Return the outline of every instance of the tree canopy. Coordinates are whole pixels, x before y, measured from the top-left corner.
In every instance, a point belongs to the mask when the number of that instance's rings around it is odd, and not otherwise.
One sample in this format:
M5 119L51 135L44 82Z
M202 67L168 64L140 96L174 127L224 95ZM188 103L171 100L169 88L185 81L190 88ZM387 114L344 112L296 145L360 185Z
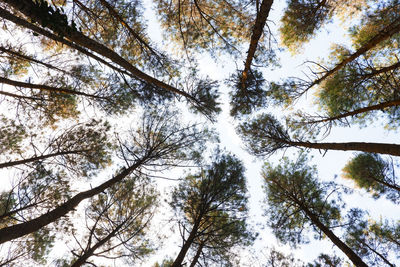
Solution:
M2 177L0 191L0 266L257 266L285 266L398 265L400 244L398 208L400 187L398 177L400 145L397 135L400 116L399 72L400 0L242 0L0 0L0 171ZM310 242L321 250L299 257L298 251L307 248ZM323 170L335 167L337 173L320 176L315 163ZM326 154L340 155L330 163L322 157ZM257 189L262 187L264 199L257 204ZM347 32L346 36L338 37L339 30ZM284 245L294 251L286 254ZM324 246L334 247L328 254Z

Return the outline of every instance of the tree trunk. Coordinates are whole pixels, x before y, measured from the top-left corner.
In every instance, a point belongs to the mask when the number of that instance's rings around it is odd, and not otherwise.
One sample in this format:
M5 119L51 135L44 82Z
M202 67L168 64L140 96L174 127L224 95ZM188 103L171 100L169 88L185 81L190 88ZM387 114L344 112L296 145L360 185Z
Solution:
M265 24L272 6L273 0L263 0L261 4L261 6L259 12L257 12L256 20L254 25L249 47L246 60L244 69L242 75L242 82L243 88L244 90L244 85L251 67L251 64L255 54L258 44L260 38L261 38Z
M53 157L66 155L73 154L78 154L83 152L87 152L89 150L76 150L74 151L65 151L53 153L48 154L30 158L25 159L21 160L12 161L8 162L0 163L0 168L10 167L18 165L25 164Z
M4 9L0 7L0 17L4 18L18 25L31 30L46 37L55 41L63 44L75 49L85 55L92 58L101 63L120 73L127 74L125 75L131 76L130 73L115 66L106 61L101 58L90 52L84 48L69 41L65 39L39 27L27 21L16 16Z
M94 196L100 193L122 180L143 163L146 159L142 159L136 163L128 168L124 170L113 178L94 188L83 192L79 193L61 205L49 212L29 221L11 226L0 229L0 244L23 236L32 233L64 216L68 213L76 208L80 202L84 200Z
M172 267L181 267L182 265L182 263L185 257L187 252L194 241L196 237L199 225L199 224L197 221L193 226L193 227L189 235L189 236L184 243L178 255L175 260L171 266Z
M104 99L104 97L97 96L95 95L77 91L65 88L61 88L49 86L48 85L36 84L28 83L17 81L12 80L2 77L0 77L0 83L11 85L17 87L27 88L34 89L42 90L52 92L63 93L67 94L84 96L93 98Z
M340 250L352 261L355 266L360 267L368 267L368 265L362 261L362 259L349 247L343 242L327 227L319 220L316 215L309 210L309 209L298 202L297 204L299 205L300 209L304 211L307 216L308 216L315 226L319 228Z
M396 19L373 37L365 44L352 54L345 58L338 64L332 69L328 71L321 77L312 82L306 89L304 92L306 91L315 85L319 84L328 77L343 68L347 64L373 48L380 43L388 39L400 31L400 18Z
M144 73L132 65L126 60L117 54L117 53L103 45L95 41L68 25L63 25L49 24L47 27L57 34L66 37L71 41L90 50L95 52L108 59L130 72L135 77L141 80L149 83L155 86L185 97L198 103L196 99L187 93L163 82ZM28 17L42 24L43 21L56 21L60 20L61 14L59 17L53 14L48 13L46 18L42 17L45 15L38 13L39 6L31 0L4 0L4 2L8 4Z
M317 143L303 142L289 141L285 141L288 145L299 147L303 147L315 149L328 150L359 151L374 153L385 154L396 156L400 156L400 145L396 144L378 143L353 142L343 143Z
M323 122L327 122L341 119L346 117L353 116L363 113L376 110L381 110L385 108L396 106L400 106L400 100L392 100L394 101L389 101L374 105L362 108L352 111L348 112L335 116L319 120L311 121L305 123L310 124L311 124Z
M195 256L192 261L190 265L190 267L194 267L197 263L202 251L203 247L204 247L204 243L201 243L198 248Z

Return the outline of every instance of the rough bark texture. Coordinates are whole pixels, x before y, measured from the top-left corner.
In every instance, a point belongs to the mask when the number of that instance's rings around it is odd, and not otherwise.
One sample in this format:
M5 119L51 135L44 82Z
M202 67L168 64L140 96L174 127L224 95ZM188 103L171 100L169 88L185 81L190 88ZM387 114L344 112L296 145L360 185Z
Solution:
M252 34L245 64L244 70L242 74L242 83L244 84L247 78L251 65L253 59L258 45L259 39L260 39L270 11L272 6L273 0L263 0L259 11L257 14L255 23Z
M301 142L287 141L287 144L291 146L297 146L311 148L316 149L329 150L358 151L368 152L372 153L385 154L396 156L400 156L400 145L396 144L378 143L353 142L343 143L319 143Z
M113 178L94 188L83 192L79 193L61 205L49 212L29 221L0 229L0 244L23 236L32 233L49 224L54 222L68 213L75 209L81 201L94 196L100 193L122 180L142 164L143 160L142 160L128 168L124 170Z

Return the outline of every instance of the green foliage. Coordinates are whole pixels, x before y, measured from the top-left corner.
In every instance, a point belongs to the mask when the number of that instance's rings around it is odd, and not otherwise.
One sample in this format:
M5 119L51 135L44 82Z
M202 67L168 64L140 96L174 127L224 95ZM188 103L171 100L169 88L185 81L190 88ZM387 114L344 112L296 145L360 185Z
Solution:
M351 212L347 215L352 223L347 224L345 235L346 243L359 255L372 266L385 266L383 265L395 266L394 263L395 258L399 258L397 254L392 252L397 251L400 247L397 241L388 239L394 234L396 236L396 228L391 229L394 232L389 233L384 230L385 226L391 228L387 222L385 224L373 222L371 219L367 220L364 217L364 213L359 211L355 212ZM397 228L399 228L398 223Z
M330 1L322 0L290 0L283 16L281 19L282 24L279 30L281 35L282 43L292 51L293 53L298 51L302 44L309 41L316 33L319 28L331 19L332 15L333 7Z
M146 235L156 207L158 204L158 194L156 190L149 180L139 177L132 176L117 185L110 188L102 194L98 195L91 200L91 204L86 210L86 220L92 222L87 224L87 234L77 249L73 251L73 255L79 255L78 258L88 254L89 248L97 246L96 253L88 256L91 257L113 257L118 256L124 259L130 266L154 251L153 246ZM82 243L86 243L86 249L82 251ZM92 243L92 238L96 238L97 243ZM103 240L107 240L100 246L98 246ZM79 233L82 230L78 229Z
M2 115L0 121L1 125L0 130L0 154L10 153L10 151L17 152L21 152L21 141L27 136L25 127L17 123L13 120L7 118Z
M239 160L233 156L229 155L221 154L218 150L213 157L213 163L196 174L186 176L177 188L173 191L171 205L183 221L185 231L195 231L195 241L196 247L201 244L205 244L202 252L207 254L211 257L206 259L207 261L212 259L217 261L229 260L231 254L230 249L235 246L246 245L250 245L254 239L253 235L247 228L246 222L247 212L247 193L244 172L244 168Z
M176 0L171 1L165 0L156 0L157 8L165 35L182 47L186 50L200 52L206 49L209 51L221 50L230 53L236 52L235 46L239 44L244 40L250 39L252 20L251 14L247 9L248 5L247 1L241 1L231 0L227 1L221 0L212 1Z
M294 247L300 244L309 242L306 232L313 230L315 234L314 238L321 238L318 228L309 216L313 215L328 228L339 223L341 217L340 212L341 207L338 202L337 196L333 195L328 199L332 191L336 190L336 185L332 183L322 183L318 181L317 176L316 168L308 166L306 157L303 153L297 160L293 162L286 158L282 158L279 165L275 167L270 164L266 163L263 169L262 175L264 179L268 206L266 210L268 217L268 223L271 227L275 235L281 242L289 244Z
M245 81L243 83L242 72L240 71L232 75L228 81L228 83L234 90L230 92L231 106L230 115L234 117L239 117L242 115L250 115L252 112L264 107L267 102L267 94L264 88L265 86L265 81L262 76L261 72L254 70L249 73Z
M201 80L197 80L191 83L189 90L191 95L197 100L192 102L193 106L190 108L196 113L200 113L206 116L212 121L216 121L216 118L214 116L221 112L220 104L218 101L219 94L218 90L218 83L209 79L205 79Z
M275 152L276 150L290 146L290 142L291 140L288 131L279 123L275 117L269 114L261 114L252 120L248 122L244 122L239 125L238 131L243 140L244 140L245 144L251 153L257 156L266 156L271 154Z
M374 198L379 198L384 195L389 199L396 203L398 202L400 192L400 188L397 184L397 179L394 168L393 162L386 160L377 154L369 153L359 153L349 161L343 169L343 177L354 181L357 186L366 190L372 194Z
M310 267L329 267L342 266L343 262L343 260L339 257L335 255L330 255L323 253L319 255L318 258L311 263L309 263L305 266Z

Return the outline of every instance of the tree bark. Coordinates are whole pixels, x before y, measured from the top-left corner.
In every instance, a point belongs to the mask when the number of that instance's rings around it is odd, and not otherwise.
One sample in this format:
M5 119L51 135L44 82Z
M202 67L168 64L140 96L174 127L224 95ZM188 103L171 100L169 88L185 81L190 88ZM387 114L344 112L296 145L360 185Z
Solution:
M155 86L185 97L197 103L199 101L187 93L165 83L142 72L112 50L86 36L80 32L67 25L58 25L58 27L53 24L49 24L47 27L57 34L65 37L79 45L97 53L104 57L109 59L129 72L135 77L141 80L149 83ZM38 14L38 5L30 0L3 0L3 1L22 13L26 16L40 23L44 21L43 14ZM46 20L51 21L57 21L58 17L48 12Z
M196 254L193 259L190 265L190 267L194 267L197 263L201 254L202 250L204 246L204 243L201 243L198 248Z
M39 156L29 158L21 160L12 161L8 162L0 163L0 168L10 167L18 165L25 164L49 158L54 157L72 154L77 154L89 151L87 150L77 150L73 151L65 151L47 154Z
M394 101L389 101L374 105L366 107L351 111L335 116L323 119L312 121L306 122L307 124L311 124L323 122L327 122L341 119L347 117L352 116L363 113L376 110L381 110L385 108L396 106L400 106L400 100L392 100Z
M101 63L120 73L122 73L129 76L132 74L115 66L106 61L101 58L90 52L84 48L69 41L48 31L41 28L27 21L16 16L4 9L0 7L0 17L4 18L18 25L31 30L46 37L55 41L63 44L75 49L85 55L92 58Z
M261 4L260 10L257 13L256 20L253 29L251 38L244 69L242 75L242 82L243 88L248 75L248 73L250 70L252 61L254 57L258 45L259 39L260 39L270 11L272 6L273 0L263 0Z
M27 83L18 81L11 80L3 77L0 77L0 83L11 85L17 87L35 89L53 92L63 93L67 94L84 96L94 98L100 99L104 99L104 97L97 96L92 94L88 94L83 92L72 90L71 89L54 87L46 85L38 84Z
M187 252L194 241L196 237L199 225L199 222L196 222L193 226L193 227L189 235L189 236L184 243L178 255L171 266L172 267L181 267L182 265L182 263L185 257Z
M356 151L370 152L371 153L386 154L396 156L400 156L400 145L396 144L378 143L353 142L343 143L316 143L304 142L288 141L284 141L280 140L280 142L286 142L289 146L303 147L315 149L330 150Z
M360 267L368 267L368 265L362 261L362 259L349 247L343 242L327 227L317 218L318 217L306 207L300 203L296 203L299 205L300 209L304 211L307 216L308 216L315 226L319 228L340 250L352 261L355 266Z
M85 200L98 194L122 180L143 163L146 159L141 159L141 160L121 172L113 178L94 188L83 192L79 193L61 205L49 212L29 221L11 226L0 229L0 244L23 236L32 233L64 216L71 211L75 209L81 201Z
M304 92L314 86L319 84L327 78L344 67L345 65L354 60L374 47L380 43L388 39L400 31L400 18L398 18L388 25L382 30L369 40L368 42L358 49L352 54L345 58L338 64L335 67L328 71L321 77L315 80L308 86Z

